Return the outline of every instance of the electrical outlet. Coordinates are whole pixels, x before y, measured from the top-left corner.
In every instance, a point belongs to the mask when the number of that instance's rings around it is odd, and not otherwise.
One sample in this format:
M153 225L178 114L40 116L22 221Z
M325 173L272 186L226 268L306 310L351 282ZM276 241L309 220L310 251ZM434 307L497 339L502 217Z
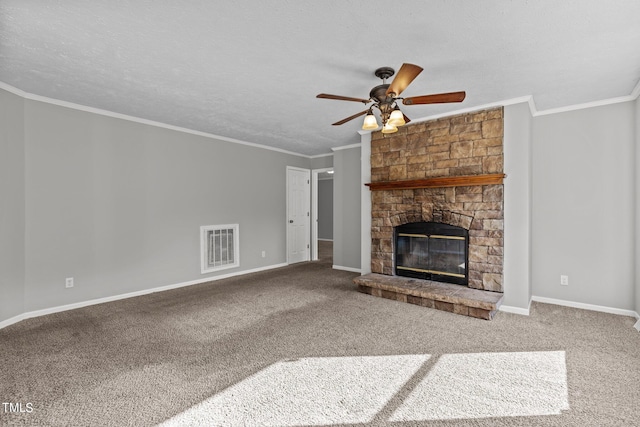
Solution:
M261 255L263 259L264 258L266 257L266 251L262 251Z
M72 277L65 279L65 286L66 288L70 288L74 287L74 278Z
M569 285L569 277L566 275L561 275L560 278L560 285L567 286Z

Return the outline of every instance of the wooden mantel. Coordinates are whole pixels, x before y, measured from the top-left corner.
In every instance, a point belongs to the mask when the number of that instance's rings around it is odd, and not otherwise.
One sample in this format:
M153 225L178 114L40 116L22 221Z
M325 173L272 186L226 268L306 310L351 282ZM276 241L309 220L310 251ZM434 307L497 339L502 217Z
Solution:
M469 186L482 185L502 184L506 174L500 173L498 174L470 175L462 176L454 176L422 179L410 180L386 181L369 183L365 184L371 191L390 190L397 190L444 187Z

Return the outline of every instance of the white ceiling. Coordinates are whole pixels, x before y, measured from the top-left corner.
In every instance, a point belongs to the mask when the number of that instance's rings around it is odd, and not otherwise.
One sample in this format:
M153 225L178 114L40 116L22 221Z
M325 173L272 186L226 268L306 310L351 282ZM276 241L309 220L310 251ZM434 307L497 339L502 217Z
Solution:
M378 0L273 0L269 1L153 0L0 0L0 80L24 92L312 156L331 152L331 148L360 142L361 117L339 127L330 124L365 109L363 104L314 98L320 92L363 98L381 81L373 75L375 69L386 65L398 70L403 62L418 64L425 69L403 93L403 97L465 90L468 98L459 104L403 106L404 113L413 120L531 95L539 111L630 95L640 78L640 0L409 0L398 2Z

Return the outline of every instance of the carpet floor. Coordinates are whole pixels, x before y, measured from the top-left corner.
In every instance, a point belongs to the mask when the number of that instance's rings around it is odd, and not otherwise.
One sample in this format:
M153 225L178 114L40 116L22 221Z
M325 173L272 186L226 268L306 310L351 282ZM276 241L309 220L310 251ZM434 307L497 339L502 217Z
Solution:
M500 312L490 322L360 294L352 283L355 274L331 269L331 259L325 256L321 260L25 320L0 331L0 425L93 426L269 425L286 426L336 425L449 426L640 426L640 334L633 328L634 318L538 303L532 304L530 317Z

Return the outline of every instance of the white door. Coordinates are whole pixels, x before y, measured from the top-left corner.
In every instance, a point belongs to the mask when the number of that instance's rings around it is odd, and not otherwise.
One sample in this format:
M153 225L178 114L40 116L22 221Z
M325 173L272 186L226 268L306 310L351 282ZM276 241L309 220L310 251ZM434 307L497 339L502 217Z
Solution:
M302 169L291 167L287 167L287 259L288 263L295 263L310 260L310 170Z

